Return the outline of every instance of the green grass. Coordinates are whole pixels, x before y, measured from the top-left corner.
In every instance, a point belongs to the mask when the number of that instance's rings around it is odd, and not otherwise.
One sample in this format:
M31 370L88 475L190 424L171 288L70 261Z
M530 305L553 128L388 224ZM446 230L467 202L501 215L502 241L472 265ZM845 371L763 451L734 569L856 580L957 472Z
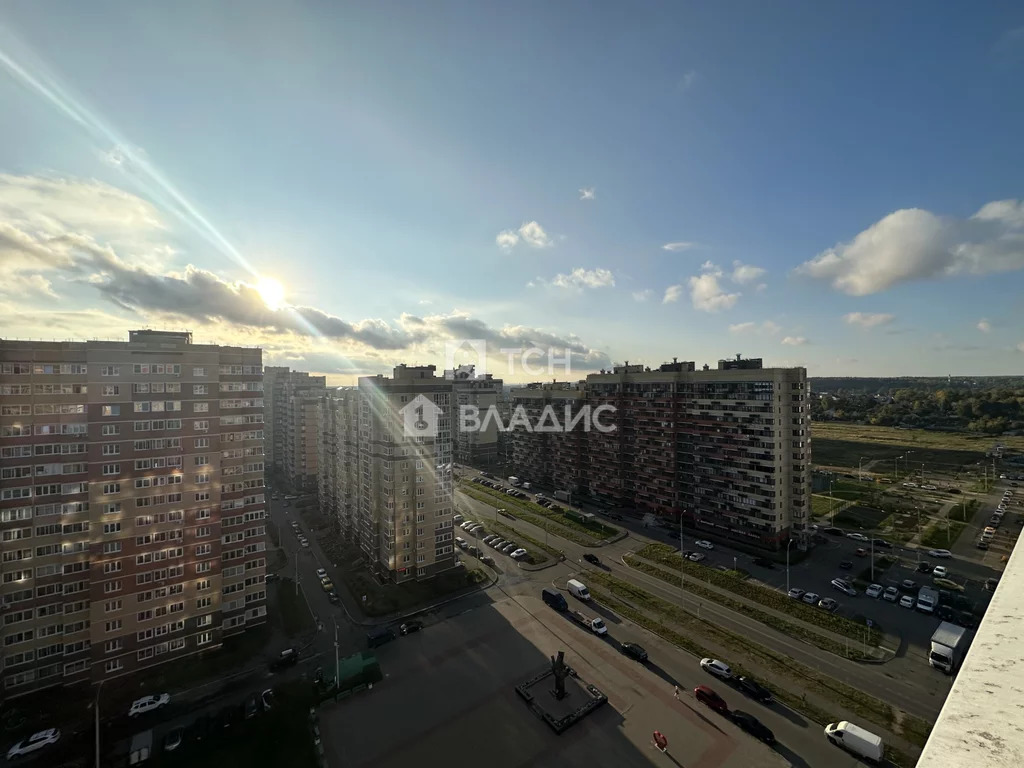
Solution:
M812 494L811 499L811 512L814 517L821 519L828 519L832 511L838 513L845 505L844 500L837 498L831 501L827 495Z
M685 612L681 609L648 593L640 588L604 573L588 572L588 584L595 599L625 617L697 656L717 656L720 649L725 648L735 655L728 660L735 674L750 674L736 658L747 659L809 691L851 711L858 717L870 721L904 737L912 743L923 746L931 727L927 722L896 709L889 704L858 689L831 678L786 656ZM841 718L838 713L822 709L786 689L774 688L773 692L784 704L820 723L833 722ZM700 632L715 644L714 652L693 637ZM909 768L914 764L905 755L897 755L900 764ZM655 619L627 604L624 599L656 615ZM595 583L608 590L594 588Z
M544 552L556 559L560 557L561 553L556 548L539 541L503 522L497 521L490 521L487 525L494 529L496 532L500 532L503 537L521 540L530 545L535 551L533 554L534 559L530 562L538 563L542 563L550 559L546 556L537 555L537 552Z
M883 510L857 505L853 505L835 516L835 526L861 530L877 530L882 527L882 523L890 517L889 513Z
M641 558L670 567L677 573L682 566L688 577L702 580L760 604L788 614L805 622L858 642L864 637L863 628L846 618L827 613L798 601L769 588L748 582L735 576L682 559L676 549L664 544L651 544L636 553ZM869 645L876 646L880 643L881 634L873 630L868 637Z
M459 490L463 493L483 503L496 507L503 507L513 512L517 518L542 528L547 528L551 533L584 546L592 546L598 542L590 533L582 534L570 526L566 526L540 515L533 514L522 507L511 503L511 497L489 493L487 489L476 486L471 487L465 483Z
M564 513L556 512L530 501L519 499L497 492L474 481L463 482L463 487L468 486L501 502L498 506L525 511L550 521L587 537L593 543L619 534L617 529L597 521L586 523L569 516Z
M949 549L957 540L966 527L966 524L953 521L948 522L948 533L947 530L947 523L943 521L929 526L922 535L920 541L923 547Z

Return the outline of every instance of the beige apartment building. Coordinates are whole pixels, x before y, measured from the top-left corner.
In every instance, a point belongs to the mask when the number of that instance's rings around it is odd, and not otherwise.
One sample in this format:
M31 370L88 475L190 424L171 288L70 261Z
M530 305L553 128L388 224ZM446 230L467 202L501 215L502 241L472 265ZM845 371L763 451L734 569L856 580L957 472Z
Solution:
M401 365L395 368L391 379L383 376L361 377L358 384L359 398L359 493L358 540L371 569L380 577L396 582L427 579L454 566L452 462L453 458L452 383L434 375L435 366L412 367Z
M526 408L532 425L544 405L554 405L560 421L568 404L573 415L583 406L608 408L601 421L614 425L613 431L538 433L521 428L513 430L515 473L525 479L559 490L659 515L684 518L696 532L756 548L779 549L792 537L802 545L806 539L810 508L811 460L808 386L805 368L762 368L762 360L736 358L697 370L695 363L674 361L655 368L627 364L589 376L583 384L542 385L512 391L512 405Z
M354 387L328 389L321 399L318 419L319 465L318 489L321 511L336 521L337 528L345 540L352 542L357 541L359 504L359 406L359 390Z
M317 417L320 401L326 390L326 376L317 376L283 367L268 367L264 369L267 389L268 444L270 448L269 462L274 469L283 473L294 488L302 490L316 490L318 482L318 426Z
M477 467L489 467L498 460L498 427L496 421L486 419L486 413L492 409L496 409L502 393L503 383L502 379L494 379L491 374L476 374L474 365L464 365L457 368L444 371L446 380L452 382L455 409L452 417L458 419L461 412L472 413L471 409L480 414L482 429L463 430L456 428L454 432L454 454L456 463Z
M47 686L110 679L162 663L178 661L220 645L223 637L265 622L265 531L262 355L260 349L194 344L190 333L131 331L129 341L43 342L0 340L0 616L3 694L9 697Z

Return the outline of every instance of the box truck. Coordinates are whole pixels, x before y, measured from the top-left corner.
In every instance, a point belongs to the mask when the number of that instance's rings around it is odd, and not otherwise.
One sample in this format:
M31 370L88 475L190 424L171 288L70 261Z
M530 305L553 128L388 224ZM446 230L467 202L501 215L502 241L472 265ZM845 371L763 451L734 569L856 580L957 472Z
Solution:
M586 601L590 600L590 594L585 584L575 579L570 579L567 584L568 590L572 595L581 600Z
M929 657L929 664L933 667L940 669L951 675L958 667L963 655L964 639L968 630L964 628L949 622L942 622L932 636Z
M509 484L513 486L519 486L521 482L519 478L511 475L508 479Z
M570 502L570 491L556 490L553 495L555 499L565 502Z
M832 723L825 727L824 732L826 736L833 745L840 746L853 754L863 758L872 764L879 764L883 758L884 752L884 747L881 737L848 721L843 721L836 723Z

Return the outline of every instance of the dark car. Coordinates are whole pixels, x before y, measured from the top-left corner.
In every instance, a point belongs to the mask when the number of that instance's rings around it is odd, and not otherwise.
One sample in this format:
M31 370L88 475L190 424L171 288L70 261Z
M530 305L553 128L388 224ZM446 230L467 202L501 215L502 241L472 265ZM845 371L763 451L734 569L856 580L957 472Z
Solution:
M695 698L699 701L720 714L727 715L729 710L725 700L708 686L700 685L694 689Z
M772 569L774 567L774 563L772 561L762 557L758 557L753 560L753 564L760 567L768 569Z
M987 578L984 584L984 589L987 591L994 591L999 582L999 578L997 577Z
M163 747L164 751L170 752L174 751L180 747L183 741L184 734L184 730L181 726L173 729L164 736L163 743Z
M328 600L333 604L338 604L340 601L338 594L333 590L327 591Z
M422 622L417 620L414 620L403 623L400 627L400 632L403 636L420 631L424 626Z
M297 664L299 660L299 653L294 649L289 648L283 651L274 659L270 662L270 670L273 672L280 671Z
M745 693L755 700L763 704L770 704L773 700L772 692L752 678L745 676L741 676L736 681L739 688Z
M921 573L927 574L932 572L933 567L930 563L922 561L918 564L916 568L916 572Z
M396 639L394 631L385 627L375 627L368 631L367 636L367 647L374 648Z
M583 554L583 559L588 562L594 565L600 565L600 561L598 557L592 553L587 553Z
M917 583L910 579L906 579L901 582L899 586L901 590L910 592L918 589Z
M648 655L645 649L634 643L625 642L621 644L620 649L623 654L639 662L646 662L648 658Z
M874 546L881 548L891 549L893 545L889 542L883 539L879 538L875 538L873 541Z
M825 528L823 532L828 535L840 537L845 536L845 531L840 528L833 527L829 528Z
M607 515L609 519L620 521L624 519L622 515L615 513L610 513Z
M967 611L962 611L958 614L956 623L965 628L970 629L974 629L978 627L978 622L975 616L971 613Z
M743 730L767 744L771 745L775 744L776 740L772 731L755 717L747 713L740 711L733 711L731 715L732 720Z
M936 611L938 618L944 621L951 621L956 619L957 613L953 606L941 604Z
M244 715L247 720L257 715L261 708L260 698L257 694L253 693L246 698L244 705Z
M853 566L853 561L843 561L839 563L839 568L843 570L851 570Z

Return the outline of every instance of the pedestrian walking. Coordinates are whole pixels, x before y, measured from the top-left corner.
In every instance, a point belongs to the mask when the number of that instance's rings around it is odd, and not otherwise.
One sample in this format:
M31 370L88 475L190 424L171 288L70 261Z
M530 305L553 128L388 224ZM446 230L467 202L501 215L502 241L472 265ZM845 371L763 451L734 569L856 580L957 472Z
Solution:
M679 698L679 689L678 685L674 685L674 697L677 701Z

